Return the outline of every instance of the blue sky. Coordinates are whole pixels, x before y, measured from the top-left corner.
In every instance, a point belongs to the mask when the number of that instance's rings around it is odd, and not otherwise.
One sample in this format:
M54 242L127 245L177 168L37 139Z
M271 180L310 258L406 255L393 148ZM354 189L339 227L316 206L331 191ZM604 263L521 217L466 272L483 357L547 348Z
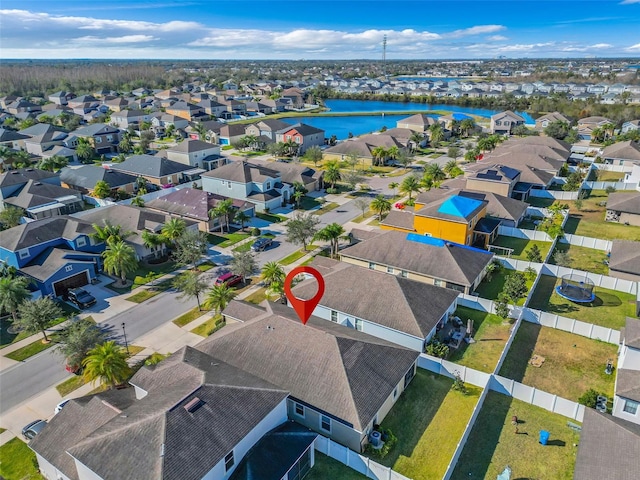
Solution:
M640 57L640 0L504 1L460 1L456 0L422 1L356 0L332 1L298 0L294 1L194 0L112 0L105 2L86 0L3 0L0 6L0 58L127 58L174 59L381 59L384 34L388 37L387 59L493 58L502 55L510 58L569 57Z

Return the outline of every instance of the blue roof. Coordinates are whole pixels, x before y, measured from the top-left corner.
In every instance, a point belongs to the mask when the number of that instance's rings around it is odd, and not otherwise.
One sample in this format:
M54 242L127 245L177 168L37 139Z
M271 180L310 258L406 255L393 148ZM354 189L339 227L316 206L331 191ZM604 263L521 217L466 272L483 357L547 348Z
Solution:
M475 210L482 205L481 201L466 197L456 195L449 198L438 208L438 212L458 217L465 218Z

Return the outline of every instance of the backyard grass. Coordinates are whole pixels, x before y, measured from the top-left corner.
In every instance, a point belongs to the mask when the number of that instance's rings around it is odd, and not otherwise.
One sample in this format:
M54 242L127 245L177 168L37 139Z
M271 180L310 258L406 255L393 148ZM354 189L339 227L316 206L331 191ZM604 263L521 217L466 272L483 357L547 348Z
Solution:
M555 287L561 284L561 279L546 275L542 275L534 292L529 304L530 308L537 309L586 322L618 330L624 326L626 317L635 317L635 308L636 296L599 287L595 287L594 292L596 299L590 304L574 303L562 297L555 292Z
M539 207L544 208L548 207L552 205L554 201L554 199L550 199L530 196L526 201L526 202L535 207Z
M18 438L14 438L0 447L0 478L7 480L38 480L45 478L39 473L35 453L23 441Z
M453 473L452 480L485 479L495 479L508 464L512 470L512 479L560 480L572 480L577 449L573 445L579 442L579 434L567 426L567 418L543 409L495 392L489 392ZM550 431L550 440L546 447L538 444L538 435L540 430ZM511 423L512 416L517 416L519 433L515 435L515 427Z
M256 238L244 243L241 245L232 249L233 252L249 252L251 249L252 244L258 239Z
M391 430L399 441L385 458L377 461L412 479L442 479L481 392L479 388L467 385L468 392L466 395L452 389L453 381L446 377L437 375L418 369L414 378L382 423L382 428Z
M503 289L507 278L510 275L516 273L516 271L502 268L497 272L493 272L492 277L490 282L485 278L475 290L480 297L492 300L496 300ZM528 279L525 273L526 284L529 290L525 294L525 296L532 287L534 279ZM519 306L523 306L526 299L526 296L519 299L516 303Z
M51 341L48 343L43 343L40 339L31 343L12 352L5 355L8 358L17 361L23 361L55 345L55 341Z
M514 249L509 258L528 261L527 255L527 251L533 247L533 245L537 245L540 251L543 261L551 247L552 243L543 241L523 239L500 235L496 239L492 244L498 246ZM506 252L496 249L495 253L502 256L509 257Z
M206 314L210 310L204 309L200 311L198 307L194 307L194 308L185 313L172 321L174 324L180 327L182 327L188 324Z
M0 427L0 434L4 433L6 430L5 428Z
M597 170L598 174L596 179L593 181L604 182L620 182L624 180L625 174L624 172L618 172L602 170Z
M81 375L73 375L55 387L61 397L64 397L75 390L81 387L86 383Z
M329 479L336 480L364 480L368 478L343 464L315 450L315 463L313 467L305 478L305 480L325 480Z
M281 223L286 221L289 219L285 216L276 214L267 213L261 212L263 213L256 213L255 215L256 217L269 222L272 223Z
M206 337L205 338L212 334L221 328L225 325L225 323L220 315L216 315L197 327L191 330L191 332L201 336Z
M609 267L604 263L607 259L606 252L599 250L573 245L566 243L558 242L549 263L553 264L557 264L554 259L555 252L567 252L570 258L570 262L567 267L599 274L609 275Z
M605 370L608 360L616 361L617 345L611 344L563 331L526 322L522 322L500 372L500 375L576 402L590 387L613 398L615 375L606 375ZM541 367L534 367L528 363L533 354L544 357L544 362Z
M607 194L604 190L591 190L589 197L582 200L582 206L581 210L576 209L575 201L559 201L569 205L570 209L570 216L565 226L565 233L573 234L609 240L617 239L636 240L640 240L640 227L622 224L614 222L605 222ZM630 195L634 193L629 192Z
M462 342L459 348L451 351L448 360L483 372L492 373L509 337L511 325L504 322L502 318L496 315L464 307L458 307L455 313L466 325L468 319L472 319L474 323L474 335L475 343L469 344Z

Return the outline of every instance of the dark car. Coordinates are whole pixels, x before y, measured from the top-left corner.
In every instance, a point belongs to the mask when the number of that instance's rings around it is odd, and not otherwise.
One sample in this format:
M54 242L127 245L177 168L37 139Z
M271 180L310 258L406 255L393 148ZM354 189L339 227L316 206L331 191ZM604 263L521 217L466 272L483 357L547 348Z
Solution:
M215 285L225 285L229 287L236 285L242 281L242 277L233 273L229 272L218 277L215 282Z
M40 433L41 431L48 423L44 420L37 420L32 422L25 426L22 430L22 434L24 438L28 440L33 439L36 435Z
M81 309L88 308L96 304L96 298L94 297L85 290L81 288L76 288L68 290L67 296L68 300L73 303Z
M273 238L263 237L259 237L251 246L251 250L255 252L264 251L267 247L271 246L273 242Z

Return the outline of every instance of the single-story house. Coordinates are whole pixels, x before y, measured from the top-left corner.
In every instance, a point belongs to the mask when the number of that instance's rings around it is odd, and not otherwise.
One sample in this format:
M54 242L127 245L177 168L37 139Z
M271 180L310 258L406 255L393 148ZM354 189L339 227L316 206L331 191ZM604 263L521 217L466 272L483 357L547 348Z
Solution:
M640 281L640 242L635 241L617 240L613 240L609 260L609 271L611 276L633 281Z
M640 226L640 193L629 193L617 192L609 195L606 206L606 213L605 220L607 221L621 223L628 225Z
M132 155L123 162L112 164L109 168L116 171L142 177L150 183L158 186L169 185L176 185L188 181L197 180L199 173L206 171L202 169L195 169L189 165L164 158L150 155Z
M15 195L30 181L60 186L60 176L59 174L46 171L35 168L23 168L5 172L0 175L0 209L3 208L3 200Z
M637 142L629 141L618 142L604 148L602 155L603 160L608 164L621 165L635 164L640 161L640 146Z
M70 214L83 210L84 204L81 193L76 190L65 188L57 185L29 180L19 192L8 198L4 198L4 206L9 205L20 208L24 211L24 216L33 220L37 220L53 216Z
M105 181L109 186L113 194L119 190L123 190L130 194L136 193L136 186L137 176L111 169L95 165L86 165L76 168L65 167L60 172L60 181L62 186L76 190L86 194L92 192L99 181Z

